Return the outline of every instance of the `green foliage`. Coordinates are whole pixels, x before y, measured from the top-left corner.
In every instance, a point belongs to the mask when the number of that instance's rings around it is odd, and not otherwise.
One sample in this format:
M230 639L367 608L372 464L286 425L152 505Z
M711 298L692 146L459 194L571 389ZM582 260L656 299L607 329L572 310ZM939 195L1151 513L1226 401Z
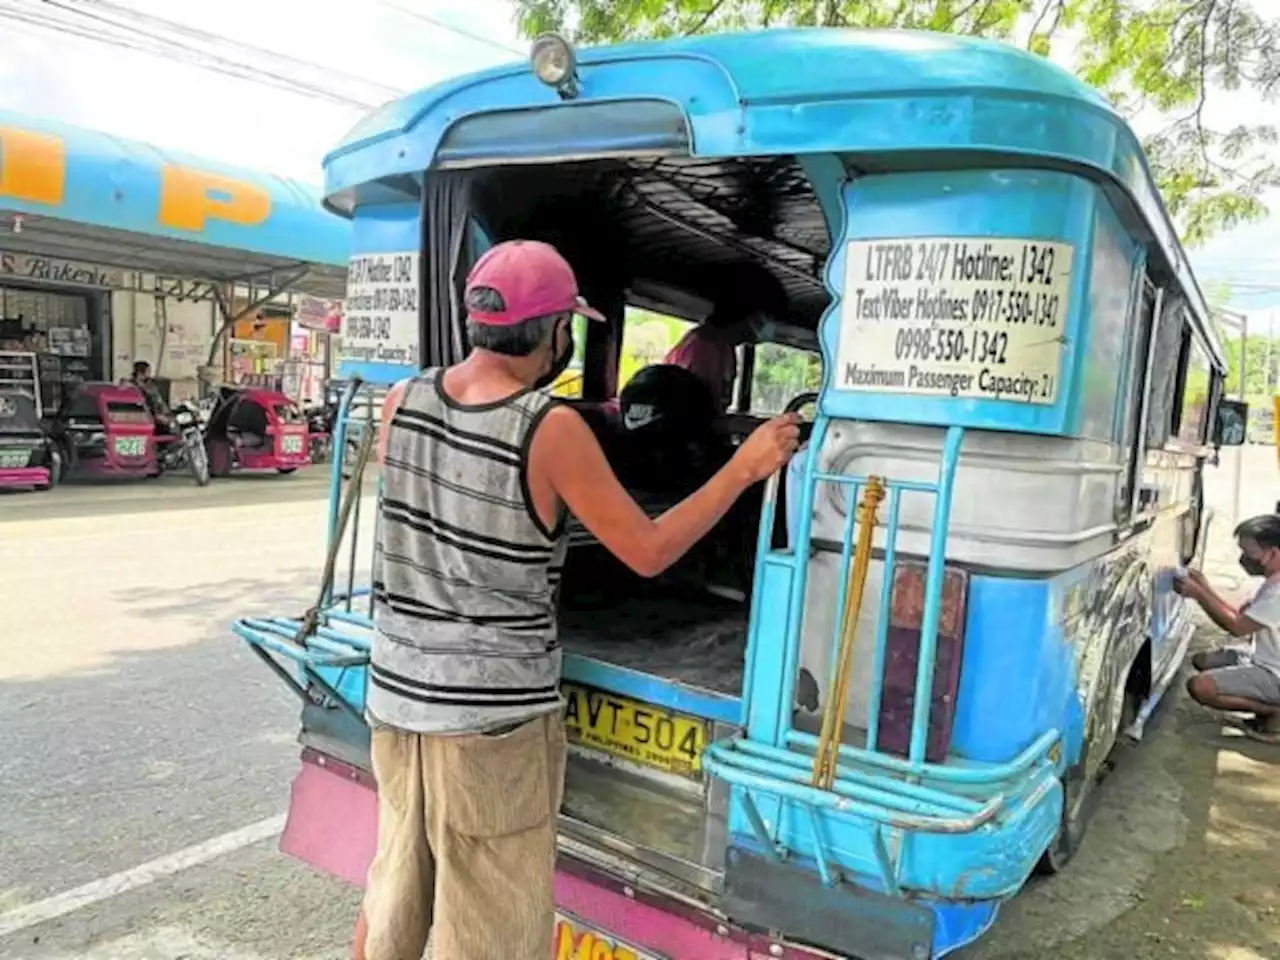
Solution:
M777 26L902 27L963 34L1024 43L1031 52L1047 57L1057 50L1072 51L1080 77L1105 93L1125 116L1154 108L1167 122L1143 142L1156 180L1187 244L1197 245L1216 233L1266 215L1262 191L1280 184L1280 167L1266 155L1277 143L1276 127L1260 123L1223 130L1214 126L1204 112L1209 90L1251 90L1269 99L1280 87L1280 20L1264 18L1242 0L753 0L514 0L521 30L529 36L556 29L586 44Z
M1276 373L1280 365L1280 340L1271 341L1269 350L1267 336L1251 334L1247 339L1244 358L1246 374L1244 383L1246 396L1251 398L1268 395L1272 392L1277 381ZM1239 335L1224 341L1224 347L1227 354L1228 372L1224 386L1228 396L1237 396L1239 391L1241 354ZM1270 377L1267 373L1270 365Z
M622 349L619 363L618 384L619 392L636 372L652 364L661 363L666 354L677 345L686 332L694 326L691 322L642 309L628 306L624 322Z
M815 392L821 387L822 363L820 354L776 343L761 343L756 346L751 386L749 412L761 415L779 414L791 400L803 393Z

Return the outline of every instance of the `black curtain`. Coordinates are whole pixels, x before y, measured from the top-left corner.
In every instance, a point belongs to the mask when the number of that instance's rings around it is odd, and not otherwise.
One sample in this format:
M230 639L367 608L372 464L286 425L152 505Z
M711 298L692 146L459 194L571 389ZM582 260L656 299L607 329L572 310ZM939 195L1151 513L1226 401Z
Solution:
M469 350L465 329L465 312L463 308L463 292L466 278L473 264L472 221L474 173L470 171L433 171L426 174L423 198L423 219L421 316L422 363L424 367L448 366L461 361Z

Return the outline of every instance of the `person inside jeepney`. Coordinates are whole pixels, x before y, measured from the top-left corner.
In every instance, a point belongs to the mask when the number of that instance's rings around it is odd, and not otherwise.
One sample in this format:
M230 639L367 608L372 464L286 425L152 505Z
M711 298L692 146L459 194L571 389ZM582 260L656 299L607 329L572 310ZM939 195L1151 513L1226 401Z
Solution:
M572 318L604 319L580 299L574 271L554 247L540 242L510 241L493 246L473 267L464 294L471 353L457 366L429 370L392 388L384 405L379 443L383 487L367 704L378 805L378 841L354 942L355 960L406 960L421 957L430 932L435 956L456 960L544 960L553 937L555 832L566 761L556 608L558 578L566 556L565 518L569 511L615 556L642 577L658 576L705 536L745 492L786 462L798 445L797 419L781 416L758 427L708 482L655 520L648 517L619 482L596 437L576 410L543 392L573 357Z
M1194 655L1191 662L1198 673L1188 680L1188 690L1193 699L1210 709L1252 715L1239 726L1253 739L1280 744L1280 516L1271 513L1244 521L1234 530L1240 551L1240 565L1249 576L1264 578L1251 600L1238 607L1222 597L1199 570L1188 570L1184 576L1175 577L1174 590L1197 602L1207 615L1232 638L1244 641Z
M723 416L730 403L737 372L736 347L740 339L736 332L738 326L722 327L709 321L692 328L668 351L658 365L644 368L633 376L632 383L639 379L642 385L646 375L660 366L678 367L693 375L710 393L712 416ZM622 408L629 398L625 386L621 395L592 406L604 413L610 426L636 429L624 417Z

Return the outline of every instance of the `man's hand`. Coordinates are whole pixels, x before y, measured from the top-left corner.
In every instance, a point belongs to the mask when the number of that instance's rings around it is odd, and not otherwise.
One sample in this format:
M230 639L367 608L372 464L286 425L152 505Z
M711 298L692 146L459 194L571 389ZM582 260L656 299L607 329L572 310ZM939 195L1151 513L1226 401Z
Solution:
M1173 590L1180 595L1194 600L1209 595L1208 581L1203 572L1197 569L1187 569L1183 576L1174 575L1172 585Z
M795 453L799 444L799 418L795 413L780 415L766 422L753 431L738 449L733 458L733 464L743 472L746 485L751 485L770 476L785 465Z

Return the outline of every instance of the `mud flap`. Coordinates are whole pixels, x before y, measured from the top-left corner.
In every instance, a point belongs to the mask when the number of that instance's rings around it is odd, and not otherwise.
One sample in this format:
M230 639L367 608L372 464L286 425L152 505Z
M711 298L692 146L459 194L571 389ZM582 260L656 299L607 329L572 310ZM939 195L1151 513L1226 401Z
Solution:
M327 873L362 888L376 848L377 804L375 788L369 774L309 748L303 748L301 768L293 783L287 822L280 840L281 851Z
M788 937L842 954L855 950L858 960L930 960L936 919L932 910L904 899L887 896L843 882L827 888L813 872L785 863L770 860L731 845L727 854L724 905L727 913L736 923L760 929L785 931Z

